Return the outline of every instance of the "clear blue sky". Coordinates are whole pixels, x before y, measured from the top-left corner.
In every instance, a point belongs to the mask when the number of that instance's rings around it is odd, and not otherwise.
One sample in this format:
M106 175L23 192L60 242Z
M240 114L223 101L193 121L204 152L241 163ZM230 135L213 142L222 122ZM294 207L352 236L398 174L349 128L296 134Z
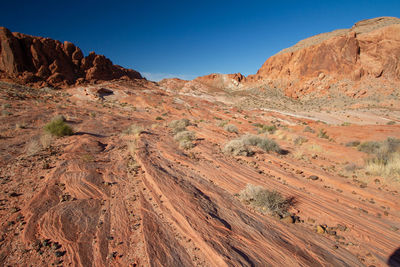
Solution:
M116 64L137 70L152 80L175 76L188 79L211 73L233 73L254 74L267 58L309 36L341 28L350 28L356 21L381 16L391 16L400 17L400 0L383 1L352 1L348 0L324 1L291 1L220 1L216 0L184 1L100 1L41 1L4 1L0 13L0 25L8 28L12 31L53 38L61 41L68 40L80 47L86 56L90 51L105 55Z

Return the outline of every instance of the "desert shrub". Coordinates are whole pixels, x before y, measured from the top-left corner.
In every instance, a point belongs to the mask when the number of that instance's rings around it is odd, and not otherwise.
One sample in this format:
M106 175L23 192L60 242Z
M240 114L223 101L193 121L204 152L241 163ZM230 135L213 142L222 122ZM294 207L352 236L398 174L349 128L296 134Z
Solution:
M314 133L315 133L315 129L314 131L310 126L306 126L303 131L305 132Z
M329 135L328 137L326 130L322 129L320 129L319 133L316 135L320 138L327 139L329 139Z
M234 155L234 156L241 155L248 156L254 153L250 150L250 146L255 146L267 152L273 151L274 152L281 153L282 151L277 143L273 140L254 135L244 135L237 139L232 140L226 144L223 150L224 153Z
M238 129L235 125L231 124L228 124L224 126L224 130L229 132L232 133L238 133Z
M186 127L190 125L190 121L188 119L184 118L179 120L174 120L169 123L168 125L172 130L173 133L176 134L179 132L187 130L186 129Z
M344 122L340 125L343 126L349 126L352 124L349 122Z
M191 131L182 131L175 134L174 139L174 140L178 142L180 147L184 149L189 149L194 147L194 145L192 141L195 139L195 133Z
M374 175L378 175L382 176L387 177L397 178L398 181L400 181L400 153L396 151L396 153L389 154L388 156L383 159L378 157L372 158L367 160L366 163L366 171Z
M124 132L125 134L130 135L138 136L139 135L144 131L143 127L140 126L135 124L133 124L129 126Z
M217 126L220 127L224 127L230 122L226 120L222 120L224 121L218 121Z
M392 138L390 137L385 140L380 142L372 141L364 142L359 145L358 148L360 151L365 152L372 156L366 160L366 171L372 174L376 175L380 175L386 177L397 177L400 181L400 139Z
M356 147L360 145L360 141L356 141L358 140L354 141L351 141L346 143L345 146L348 147Z
M387 125L395 125L396 123L396 121L390 121L385 124Z
M224 146L223 151L225 154L229 154L235 156L249 156L252 152L250 148L246 145L244 144L243 140L239 139L235 139L230 141Z
M158 116L154 119L158 120L162 120L164 119L160 116Z
M308 142L308 139L307 138L302 136L299 136L295 138L293 142L296 146L297 145L301 146L303 143Z
M61 117L63 115L61 115L52 119L49 123L45 125L44 130L48 133L55 136L60 137L61 137L74 134L73 133L73 129L65 122L65 118Z
M258 130L257 128L259 134L263 133L267 133L272 134L277 130L277 127L274 125L265 125L258 123L254 123L256 124L252 124L258 128Z
M349 163L351 164L346 164L344 167L344 169L348 172L353 172L360 169L362 167L360 167L353 163Z
M267 138L254 135L245 135L241 137L241 140L243 140L244 144L251 146L256 146L267 152L273 151L274 152L280 153L281 150L278 144L273 140Z
M239 196L240 200L264 213L268 213L274 215L285 216L287 213L291 203L291 201L282 196L279 192L275 191L270 191L266 189L261 186L256 186L251 184L247 184L247 185L241 192L240 190Z
M380 148L381 148L381 144L380 142L372 141L366 141L368 142L364 142L359 145L358 146L358 150L362 152L369 153L367 154L372 154L377 153Z

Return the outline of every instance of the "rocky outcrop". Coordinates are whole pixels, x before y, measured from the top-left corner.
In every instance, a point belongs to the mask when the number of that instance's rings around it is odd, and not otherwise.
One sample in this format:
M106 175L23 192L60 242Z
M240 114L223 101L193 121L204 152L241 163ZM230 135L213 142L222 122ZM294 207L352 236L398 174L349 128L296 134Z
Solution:
M343 29L317 35L306 39L289 48L283 50L266 61L255 75L244 76L240 74L212 74L200 77L190 81L173 81L163 80L160 84L165 87L182 91L215 92L215 90L239 90L252 88L271 89L280 89L288 96L294 98L301 98L306 96L315 97L332 94L346 95L355 98L364 97L376 94L391 94L395 88L399 88L400 84L400 19L389 17L381 17L358 22L351 29Z
M142 76L136 71L130 69L126 69L112 63L109 59L102 55L98 55L93 52L85 57L80 49L73 44L67 41L63 43L48 38L36 37L19 33L13 33L4 27L0 27L0 78L36 87L51 86L63 87L76 84L91 83L116 79L142 79Z
M296 98L314 92L324 94L332 88L345 92L355 91L351 89L367 86L373 87L385 85L390 86L400 80L400 18L382 17L359 22L349 29L335 31L318 35L299 42L294 46L284 50L268 59L255 75L248 76L245 83L253 85L267 85L285 90L286 95Z

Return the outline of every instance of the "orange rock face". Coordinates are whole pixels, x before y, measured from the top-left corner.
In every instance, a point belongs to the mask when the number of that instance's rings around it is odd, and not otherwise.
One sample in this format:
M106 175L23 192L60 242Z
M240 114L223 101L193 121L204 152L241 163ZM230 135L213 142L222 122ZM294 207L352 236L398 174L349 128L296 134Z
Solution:
M400 19L394 18L377 18L356 23L351 29L334 31L334 32L317 35L302 41L290 48L284 50L267 60L255 75L248 76L246 81L251 84L266 84L283 89L288 96L297 97L316 91L325 91L338 84L345 92L348 88L364 84L374 85L377 83L398 84L400 77ZM340 85L343 80L349 81L346 85Z
M216 89L231 89L236 90L252 88L279 89L292 98L297 98L312 94L319 96L335 93L343 94L355 98L370 96L375 93L388 95L393 92L393 88L398 88L400 84L400 18L381 17L356 23L351 29L345 29L317 35L301 41L292 47L286 49L266 60L256 74L245 77L240 74L212 74L200 77L186 83L181 81L178 86L173 82L164 81L160 84L171 89L191 88L203 91L212 91Z
M70 42L66 42L62 43L48 38L36 37L18 33L12 33L4 27L0 27L0 78L9 80L38 87L48 86L56 86L63 87L75 84L88 83L124 78L129 79L143 79L139 72L129 69L125 69L117 65L113 65L111 61L102 55L98 55L93 52L85 57L80 49Z

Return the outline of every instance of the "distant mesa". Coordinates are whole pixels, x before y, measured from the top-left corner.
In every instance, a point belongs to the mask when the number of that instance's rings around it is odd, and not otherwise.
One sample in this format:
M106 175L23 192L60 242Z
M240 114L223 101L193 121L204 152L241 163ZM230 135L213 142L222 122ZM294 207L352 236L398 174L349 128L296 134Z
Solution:
M125 79L129 80L140 79L144 79L139 72L113 64L109 59L102 55L98 55L92 52L84 58L82 51L72 43L66 41L62 43L59 41L48 38L36 37L19 33L13 33L6 28L0 26L0 79L36 87L52 86L55 87L65 87L74 85L119 79Z

